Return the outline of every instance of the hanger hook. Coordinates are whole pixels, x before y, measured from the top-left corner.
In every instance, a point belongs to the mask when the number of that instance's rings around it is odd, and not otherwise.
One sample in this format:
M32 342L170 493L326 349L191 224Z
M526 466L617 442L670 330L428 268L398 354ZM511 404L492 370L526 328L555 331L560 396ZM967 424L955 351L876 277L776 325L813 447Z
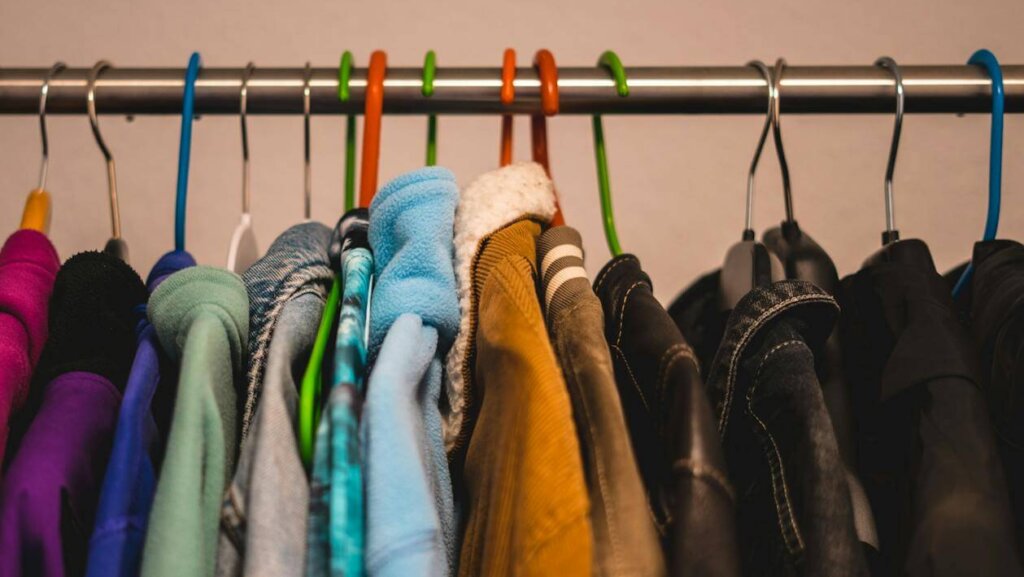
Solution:
M436 55L433 50L429 50L426 54L423 67L423 73L421 94L425 97L431 97L434 92L434 82L436 74ZM437 116L431 113L428 117L426 166L435 166L437 154Z
M386 53L381 50L377 50L372 53L367 74L365 97L363 147L361 166L360 195L360 206L369 207L376 190L378 174L381 134L381 119L383 111L384 89L384 82L386 78L387 58Z
M90 70L87 77L87 112L93 134L106 162L109 198L113 239L121 239L121 227L117 189L116 168L114 159L101 134L97 115L95 90L97 81L101 72L113 66L107 60L99 60Z
M356 207L355 182L356 173L355 169L356 159L356 119L354 114L347 114L346 119L345 162L344 199L344 208L346 213ZM338 97L340 102L347 102L350 97L350 81L353 64L353 57L350 51L345 51L340 58L338 73Z
M985 227L982 240L993 240L997 235L1001 204L1001 185L1003 150L1003 133L1005 102L1003 74L998 59L990 50L980 49L971 55L968 64L984 67L990 77L992 94L989 167L988 206ZM953 289L954 298L958 297L972 277L973 266L970 262Z
M790 223L794 222L794 214L789 169L784 150L780 124L781 110L781 90L782 77L787 64L785 58L780 58L775 61L772 86L772 93L774 104L772 111L773 136L783 181L786 221Z
M175 205L175 251L185 251L186 231L187 199L193 124L195 113L195 87L202 65L201 55L197 52L193 52L190 56L185 72L183 85L181 123Z
M891 71L894 79L896 100L894 128L887 164L885 176L885 198L886 228L883 234L883 246L899 240L899 232L895 229L893 180L899 145L905 108L905 94L903 78L900 68L893 58L884 56L876 60L875 65L885 68Z
M249 82L255 70L254 62L249 62L244 70L240 90L240 117L243 163L242 188L242 210L243 214L250 214L251 194L250 186L251 179L249 146L247 124L247 110L248 90Z
M304 68L303 83L303 109L304 143L304 219L311 220L311 154L310 131L311 109L311 84L312 72L311 63L307 61Z
M755 177L758 165L766 142L769 129L771 125L775 108L775 91L773 85L773 79L771 71L764 62L759 60L749 61L748 65L757 69L765 81L768 97L764 122L756 148L748 172L745 214L745 225L743 233L743 241L754 240L755 234L753 227L753 205L755 186Z
M611 254L617 257L623 253L618 238L614 217L610 182L603 128L603 122L600 115L593 115L592 120L593 137L602 215L605 235ZM625 70L621 61L615 52L609 50L603 53L598 62L598 66L607 70L613 78L618 97L626 97L630 94Z
M542 113L531 115L531 141L533 150L532 159L541 165L549 177L551 176L548 145L546 116L555 116L559 111L558 76L557 66L553 55L548 49L542 49L537 51L534 58L534 67L537 71L540 82L540 92ZM556 194L555 204L556 208L555 213L551 220L552 226L564 225L564 219Z
M504 106L509 106L514 102L515 92L514 85L516 74L516 53L514 49L509 48L504 51L503 57L501 93L500 100ZM513 133L514 118L512 114L502 114L501 143L499 162L499 166L507 166L512 163Z
M66 69L66 64L58 60L50 69L44 77L40 91L39 113L42 155L39 177L38 190L45 190L48 171L49 150L48 143L48 135L46 123L46 105L50 83L56 74Z

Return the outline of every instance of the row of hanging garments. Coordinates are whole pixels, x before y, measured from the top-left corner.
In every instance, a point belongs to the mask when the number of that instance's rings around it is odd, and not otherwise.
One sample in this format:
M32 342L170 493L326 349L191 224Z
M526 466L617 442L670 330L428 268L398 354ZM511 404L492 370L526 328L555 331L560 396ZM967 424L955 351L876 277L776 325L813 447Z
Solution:
M622 252L615 229L603 142L597 156L606 237L613 256L590 280L579 231L563 224L550 172L543 163L511 163L510 132L503 135L502 166L459 188L451 171L431 164L376 187L379 126L366 126L359 207L355 207L355 124L348 131L346 210L333 228L311 221L293 225L261 253L248 216L248 172L244 180L244 212L223 267L198 265L185 248L184 208L194 85L200 62L194 54L187 73L174 247L158 261L144 281L127 262L127 246L118 233L113 163L90 106L92 127L109 163L114 234L104 251L79 252L62 263L47 235L50 207L43 184L29 196L22 227L0 248L0 576L534 576L939 576L1024 575L1024 433L1016 390L1024 380L1024 244L997 239L1002 118L993 113L989 221L968 265L940 276L922 239L900 239L892 215L892 184L903 111L902 77L894 60L878 60L896 79L897 117L886 176L887 224L880 247L857 272L841 279L827 253L794 220L779 114L779 86L784 64L752 63L767 81L766 116L749 173L746 226L718 269L694 281L665 309L638 257ZM782 168L788 218L757 239L751 217L755 172L770 129ZM629 86L617 57L602 56L622 93ZM994 88L999 64L982 50L971 59L992 72ZM244 151L246 83L240 94Z

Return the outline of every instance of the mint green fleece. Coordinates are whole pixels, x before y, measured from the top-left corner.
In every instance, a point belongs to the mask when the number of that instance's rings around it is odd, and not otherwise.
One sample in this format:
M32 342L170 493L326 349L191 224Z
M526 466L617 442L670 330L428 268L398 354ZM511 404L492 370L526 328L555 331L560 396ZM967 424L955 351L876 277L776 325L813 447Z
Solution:
M174 412L143 551L142 575L146 577L210 576L214 575L221 499L235 464L239 443L238 391L243 385L244 357L247 346L249 306L245 287L239 276L222 269L199 266L177 272L166 279L151 296L147 312L164 350L180 367Z

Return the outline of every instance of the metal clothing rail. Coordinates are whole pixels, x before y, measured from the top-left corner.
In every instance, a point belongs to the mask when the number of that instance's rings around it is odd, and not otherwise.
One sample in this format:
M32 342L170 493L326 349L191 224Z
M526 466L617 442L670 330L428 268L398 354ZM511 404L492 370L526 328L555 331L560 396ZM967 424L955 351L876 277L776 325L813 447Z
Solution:
M557 70L561 114L764 114L768 92L764 78L754 67L631 67L626 69L630 91L628 97L618 97L610 73L599 67L568 67ZM518 68L512 105L500 103L501 68L437 68L432 96L423 97L421 68L388 68L384 87L384 112L390 114L527 114L540 112L540 84L534 68ZM892 71L873 66L787 66L780 88L781 113L890 113L896 107ZM903 66L906 113L979 113L991 110L991 81L981 67L953 65L949 66ZM181 114L184 69L178 68L113 68L104 71L94 86L98 113L111 114ZM248 83L248 114L302 114L304 68L257 68ZM238 114L243 68L203 68L196 83L195 108L196 114ZM311 113L316 114L359 114L363 111L367 69L352 69L350 100L342 104L337 97L337 69L315 68L311 80ZM40 88L48 68L0 68L0 114L38 114ZM71 68L58 73L49 84L47 114L85 114L88 68ZM1006 112L1024 112L1024 65L1003 65Z

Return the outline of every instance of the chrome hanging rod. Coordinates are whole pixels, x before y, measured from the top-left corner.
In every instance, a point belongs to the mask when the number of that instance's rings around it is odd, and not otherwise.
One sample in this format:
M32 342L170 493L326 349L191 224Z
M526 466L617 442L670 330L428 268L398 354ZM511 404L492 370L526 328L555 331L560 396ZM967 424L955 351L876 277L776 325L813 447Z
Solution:
M597 67L567 67L559 69L560 114L764 114L766 82L755 68L739 67L627 67L629 97L618 97L610 74ZM388 68L385 84L384 111L389 114L527 114L540 112L539 80L533 68L519 68L515 82L515 101L509 106L500 104L501 68L437 68L432 97L422 96L422 71L418 68ZM892 73L877 66L787 66L781 85L782 113L891 113L896 103ZM983 68L960 65L942 66L902 66L906 113L982 113L990 110L990 81ZM180 114L184 73L181 68L116 68L106 69L96 84L96 105L100 114ZM248 83L248 114L303 114L304 68L256 68ZM243 68L203 68L196 85L196 114L238 114ZM366 84L366 68L354 69L350 83L351 98L343 104L337 97L338 80L336 68L314 68L311 80L311 110L313 114L361 114ZM0 114L37 114L39 93L49 68L0 68ZM88 68L70 68L59 73L50 81L47 114L85 114ZM1003 65L1006 112L1024 112L1024 65Z

